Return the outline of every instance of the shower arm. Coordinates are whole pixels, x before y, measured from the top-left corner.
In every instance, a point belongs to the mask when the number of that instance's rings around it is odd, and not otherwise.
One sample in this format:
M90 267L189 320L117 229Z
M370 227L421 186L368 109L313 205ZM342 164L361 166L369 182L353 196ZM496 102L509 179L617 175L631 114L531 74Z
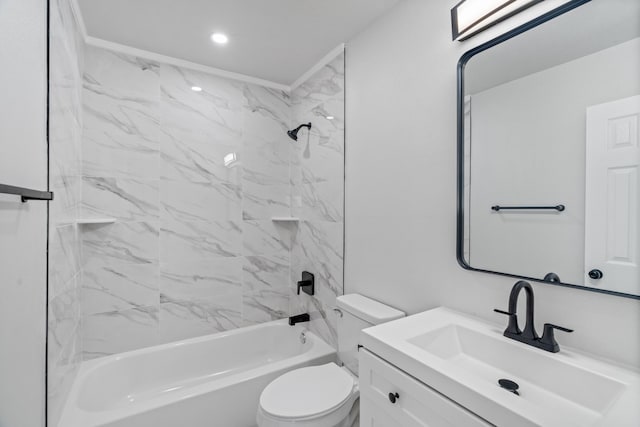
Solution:
M297 127L294 131L292 131L297 133L301 128L305 127L311 130L312 126L311 122L310 122L306 124L302 124Z

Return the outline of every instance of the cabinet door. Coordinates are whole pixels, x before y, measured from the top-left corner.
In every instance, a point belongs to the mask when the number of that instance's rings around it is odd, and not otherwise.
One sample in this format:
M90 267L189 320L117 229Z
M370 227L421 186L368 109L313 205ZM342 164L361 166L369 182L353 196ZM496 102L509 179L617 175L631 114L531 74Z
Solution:
M409 427L486 427L492 425L485 421L426 385L418 381L365 349L360 350L360 366L359 375L361 398L361 419L364 426L379 426L383 425ZM382 424L379 420L386 420L389 424Z
M360 427L403 427L401 423L393 418L382 408L378 405L375 404L369 399L362 397L360 399Z

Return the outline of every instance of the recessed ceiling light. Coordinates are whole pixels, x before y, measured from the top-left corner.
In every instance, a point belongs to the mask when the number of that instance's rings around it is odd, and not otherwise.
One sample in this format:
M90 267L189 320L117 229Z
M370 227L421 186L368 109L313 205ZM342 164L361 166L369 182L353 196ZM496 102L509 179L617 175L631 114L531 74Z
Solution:
M333 116L326 116L326 119L329 120L333 120L336 118Z
M202 88L198 86L192 86L191 89L192 91L197 92L201 92L202 90Z
M218 44L225 44L228 42L228 38L225 34L215 32L217 33L213 33L211 36L212 41Z

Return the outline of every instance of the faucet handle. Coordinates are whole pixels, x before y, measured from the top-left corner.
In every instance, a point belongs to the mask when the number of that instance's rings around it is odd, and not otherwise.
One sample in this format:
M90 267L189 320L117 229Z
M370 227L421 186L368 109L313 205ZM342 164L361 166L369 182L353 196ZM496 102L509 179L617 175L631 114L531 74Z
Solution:
M574 330L556 325L555 324L545 323L544 325L544 329L543 333L549 332L553 332L553 328L564 332L570 333L575 331Z
M311 295L315 295L315 286L314 275L311 273L303 270L302 275L302 280L297 282L297 295L300 295L301 288L306 294Z
M518 325L517 318L517 314L512 312L505 311L497 309L494 309L494 312L505 315L509 316L509 320L508 325L504 332L504 336L509 336L520 335L522 332Z
M559 346L555 338L554 329L569 333L574 331L571 329L548 323L545 323L544 326L543 334L539 341L542 346L542 348L548 351L554 352L554 353L559 351Z

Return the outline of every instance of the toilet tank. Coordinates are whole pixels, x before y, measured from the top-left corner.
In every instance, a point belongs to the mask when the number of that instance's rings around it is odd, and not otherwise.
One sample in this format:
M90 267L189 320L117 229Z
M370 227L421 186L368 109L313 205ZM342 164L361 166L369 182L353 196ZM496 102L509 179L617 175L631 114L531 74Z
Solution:
M400 318L405 316L405 313L396 309L366 297L359 294L350 294L337 297L337 307L339 310L337 322L338 348L338 358L350 371L356 375L358 374L358 346L360 331L365 328Z

